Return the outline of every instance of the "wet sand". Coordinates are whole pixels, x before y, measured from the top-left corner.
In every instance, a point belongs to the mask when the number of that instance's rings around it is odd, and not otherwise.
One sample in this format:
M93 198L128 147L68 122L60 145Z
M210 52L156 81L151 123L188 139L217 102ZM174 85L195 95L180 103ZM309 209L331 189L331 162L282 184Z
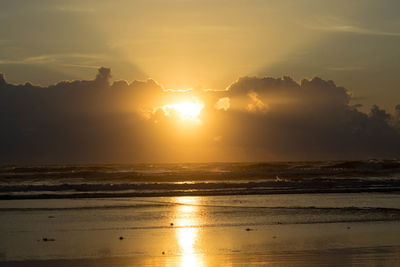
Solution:
M319 196L313 195L307 196L298 196L307 207L311 201L322 208L293 208L293 204L300 205L295 196L244 196L227 198L219 197L190 197L141 199L87 200L45 203L40 201L3 203L7 208L0 213L1 236L0 249L0 266L194 266L400 266L400 222L397 218L398 210L388 208L397 205L398 195L375 195L375 205L384 207L387 200L388 209L354 209L361 196L356 195L345 197L341 195L320 196L321 200L316 200ZM282 205L286 202L288 207L277 208L275 202ZM335 202L336 208L322 209L323 206L332 206ZM351 208L338 208L347 205Z
M308 251L286 252L271 254L244 254L240 253L236 254L202 256L202 262L193 262L185 260L183 256L146 256L124 257L68 260L33 260L6 262L1 262L1 266L8 267L20 267L24 266L39 267L45 267L56 266L61 267L74 266L78 267L113 266L117 267L140 266L241 266L332 266L399 266L400 258L400 248L395 249L391 247L375 247L373 248L339 249Z

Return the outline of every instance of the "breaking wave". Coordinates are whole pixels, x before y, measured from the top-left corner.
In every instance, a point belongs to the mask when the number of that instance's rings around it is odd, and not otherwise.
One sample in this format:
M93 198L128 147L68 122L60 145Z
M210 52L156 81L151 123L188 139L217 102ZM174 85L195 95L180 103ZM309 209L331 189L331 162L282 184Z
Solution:
M369 192L395 192L400 191L400 160L369 160L367 161L336 161L302 162L258 163L219 163L197 164L144 164L122 165L30 166L6 166L0 167L0 199L71 198L167 196L192 195L235 195L268 194L313 193L346 193Z

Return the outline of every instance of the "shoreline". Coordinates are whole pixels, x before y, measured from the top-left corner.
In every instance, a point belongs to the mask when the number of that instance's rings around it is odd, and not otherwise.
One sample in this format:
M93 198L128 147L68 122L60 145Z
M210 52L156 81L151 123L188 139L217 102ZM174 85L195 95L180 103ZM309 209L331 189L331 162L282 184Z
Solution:
M377 188L355 189L326 189L294 190L290 191L286 190L272 190L267 192L258 190L254 192L243 192L239 193L229 192L210 192L206 191L186 192L182 191L176 192L166 192L154 193L148 192L136 193L83 193L63 195L59 194L22 195L0 195L0 200L28 200L51 199L73 199L112 198L130 198L143 197L147 198L156 197L184 197L186 196L191 197L214 196L236 196L240 195L244 196L261 195L271 195L312 194L342 194L365 193L393 193L397 194L400 193L400 188Z
M188 262L184 255L143 255L124 257L85 258L69 259L55 259L8 261L0 261L0 265L4 267L22 267L26 266L35 267L49 267L56 266L61 267L74 266L78 267L99 266L99 267L106 266L125 267L136 266L239 266L293 266L301 267L312 266L347 266L351 265L364 266L391 266L396 266L400 261L400 246L378 246L374 247L365 247L317 250L291 251L286 251L263 253L240 253L209 255L200 254L190 255L197 260ZM188 265L190 263L195 265Z

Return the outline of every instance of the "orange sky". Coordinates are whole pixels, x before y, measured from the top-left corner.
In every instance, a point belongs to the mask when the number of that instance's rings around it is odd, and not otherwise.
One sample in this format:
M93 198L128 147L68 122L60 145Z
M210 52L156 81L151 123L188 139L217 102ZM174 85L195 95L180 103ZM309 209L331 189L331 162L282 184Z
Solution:
M334 159L354 159L374 157L397 157L400 146L400 102L398 93L400 61L400 2L392 0L338 1L218 0L114 0L75 0L65 1L43 0L21 0L4 2L0 10L0 69L0 122L5 125L0 137L0 162L123 162L242 161Z
M250 75L281 77L286 74L298 80L317 76L333 80L352 91L358 103L365 104L364 112L373 104L377 104L392 112L398 98L400 41L399 22L399 2L390 0L376 1L371 0L361 1L322 1L230 0L153 0L141 1L124 0L106 1L102 0L68 1L36 0L7 1L0 10L0 24L8 26L0 28L0 72L4 72L12 83L30 81L37 84L46 85L62 80L81 79L90 79L100 66L112 67L115 79L134 80L152 78L167 88L175 89L198 88L224 89L239 77Z

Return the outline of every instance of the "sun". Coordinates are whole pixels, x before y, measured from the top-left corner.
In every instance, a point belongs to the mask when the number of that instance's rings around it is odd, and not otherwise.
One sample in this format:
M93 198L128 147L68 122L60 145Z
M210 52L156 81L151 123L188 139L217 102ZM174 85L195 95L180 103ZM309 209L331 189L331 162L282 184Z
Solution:
M177 114L183 121L199 123L201 122L199 117L203 108L204 108L204 104L198 101L184 101L186 102L182 102L173 104L169 104L162 107L162 111L163 110L165 115L170 116L173 114Z
M203 104L199 103L191 102L181 102L183 103L179 103L170 105L170 108L174 109L179 112L180 115L183 120L193 120L198 119L202 109L203 109Z

